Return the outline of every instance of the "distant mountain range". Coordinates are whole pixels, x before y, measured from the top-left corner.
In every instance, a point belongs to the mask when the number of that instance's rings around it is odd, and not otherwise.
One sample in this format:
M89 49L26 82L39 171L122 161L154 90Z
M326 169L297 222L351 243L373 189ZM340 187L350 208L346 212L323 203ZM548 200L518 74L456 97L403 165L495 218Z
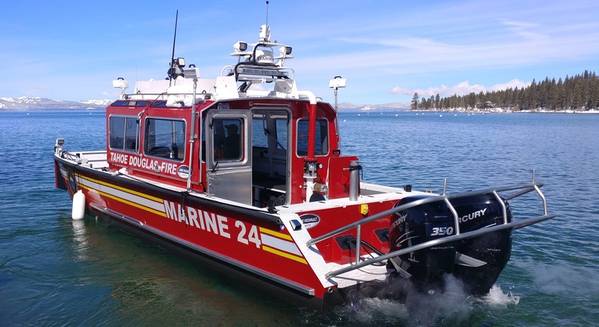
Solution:
M40 97L25 96L19 97L0 97L0 110L30 110L53 109L92 109L103 108L115 100L111 99L95 99L82 101L58 100ZM339 103L340 111L347 112L364 112L375 111L373 112L392 110L409 110L409 104L401 103L370 104L366 105L361 105L349 103Z
M396 103L374 104L361 105L349 103L339 103L338 107L340 111L347 112L370 112L387 111L406 110L410 110L409 104L401 103Z
M26 110L33 109L31 110L40 109L90 109L103 108L114 100L101 99L101 100L96 99L81 101L55 100L47 98L27 96L23 96L19 97L0 97L0 110Z

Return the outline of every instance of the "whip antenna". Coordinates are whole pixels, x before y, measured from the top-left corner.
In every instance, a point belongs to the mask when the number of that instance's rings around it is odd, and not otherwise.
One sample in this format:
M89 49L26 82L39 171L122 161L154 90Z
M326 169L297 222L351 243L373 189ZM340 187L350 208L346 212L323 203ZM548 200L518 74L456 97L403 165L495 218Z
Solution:
M269 1L266 1L266 24L268 27L268 23L269 9Z
M175 53L176 39L177 34L178 16L178 10L177 8L176 15L174 31L174 35L172 45L172 49L170 67L168 72L169 78L169 87L171 83L175 73L176 67L175 59L174 57Z

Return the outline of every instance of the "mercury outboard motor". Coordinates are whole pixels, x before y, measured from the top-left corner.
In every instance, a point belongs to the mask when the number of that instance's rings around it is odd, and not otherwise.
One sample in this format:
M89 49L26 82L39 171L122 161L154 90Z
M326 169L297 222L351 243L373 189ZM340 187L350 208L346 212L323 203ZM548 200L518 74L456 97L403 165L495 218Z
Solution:
M475 238L439 245L393 258L388 261L388 269L392 271L391 278L403 277L408 278L420 289L425 291L434 288L442 288L444 274L453 274L463 281L467 292L474 294L487 294L509 259L511 252L511 230L506 230L485 234ZM455 218L443 200L408 209L395 214L389 232L390 251L398 250L443 237L455 235ZM491 225L503 224L503 211L501 205L492 193L459 198L450 201L458 213L461 234ZM396 205L401 205L427 197L418 196L404 199ZM505 201L508 221L511 222L511 213Z
M486 295L497 279L510 258L512 242L510 228L505 230L484 234L478 237L460 241L455 244L457 253L456 264L454 275L463 281L467 292L472 294L479 295ZM480 195L455 199L452 203L460 218L460 233L472 231L491 225L499 225L505 223L501 204L493 194ZM507 223L511 223L512 217L507 201L503 201L506 207Z

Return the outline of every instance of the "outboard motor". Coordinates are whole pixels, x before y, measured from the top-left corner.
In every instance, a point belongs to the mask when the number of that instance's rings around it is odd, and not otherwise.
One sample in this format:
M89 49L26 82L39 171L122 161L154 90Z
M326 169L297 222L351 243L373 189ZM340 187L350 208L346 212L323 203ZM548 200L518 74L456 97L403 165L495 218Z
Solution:
M484 234L478 237L460 241L455 243L457 254L454 275L463 281L467 292L477 295L486 295L497 279L510 258L512 242L510 228L505 230ZM485 194L451 200L460 218L460 233L472 231L491 225L499 225L504 223L502 206L493 194ZM507 201L503 201L506 207L507 223L511 223L512 217Z
M463 281L467 292L474 294L487 294L509 259L511 252L511 230L505 230L486 234L473 238L432 247L393 258L388 263L388 270L392 271L391 278L403 277L408 278L422 291L442 287L444 274L453 274ZM389 232L390 251L394 251L443 237L455 235L455 218L443 200L408 209L395 214ZM491 225L502 224L504 220L502 206L493 194L484 194L451 200L458 214L461 234ZM401 205L427 197L418 196L404 199L396 205ZM506 202L507 221L511 222L511 214Z

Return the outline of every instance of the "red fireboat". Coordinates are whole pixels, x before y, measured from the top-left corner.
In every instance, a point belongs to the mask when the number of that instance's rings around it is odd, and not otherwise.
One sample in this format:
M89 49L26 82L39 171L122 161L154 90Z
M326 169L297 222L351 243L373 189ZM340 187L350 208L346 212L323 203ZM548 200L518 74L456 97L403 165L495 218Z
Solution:
M269 25L262 25L257 43L236 42L232 54L238 62L224 68L216 79L201 79L198 68L173 55L166 80L137 81L133 93L126 93L127 81L119 77L112 85L122 89L121 96L106 108L106 149L99 151L66 151L63 138L56 141L54 159L56 187L67 190L73 199L73 218L82 218L85 211L107 215L148 233L308 297L323 300L333 295L342 297L363 284L385 290L392 282L407 282L426 292L443 287L444 275L451 274L462 281L467 291L473 294L487 294L511 255L512 231L555 217L547 212L546 200L535 179L523 184L450 194L415 191L409 184L399 189L361 181L361 166L357 157L341 154L336 109L309 91L298 90L293 70L285 67L285 62L292 58L292 47L271 40ZM523 219L513 219L508 200L533 191L539 196L542 215Z

